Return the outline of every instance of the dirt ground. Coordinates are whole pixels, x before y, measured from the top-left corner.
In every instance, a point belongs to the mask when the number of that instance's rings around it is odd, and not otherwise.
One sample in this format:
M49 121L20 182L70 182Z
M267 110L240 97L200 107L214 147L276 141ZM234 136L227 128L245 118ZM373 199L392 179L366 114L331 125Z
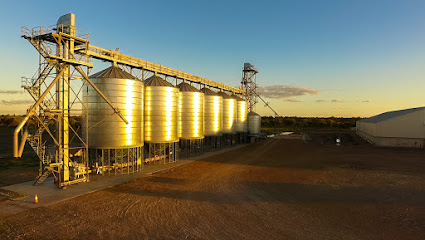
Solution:
M2 219L0 227L0 239L199 239L425 239L425 151L414 149L379 148L371 146L350 133L339 133L319 132L309 134L311 141L277 138L270 139L228 152L157 173L152 176L54 204L47 207L42 207ZM332 138L342 135L342 146L336 146Z

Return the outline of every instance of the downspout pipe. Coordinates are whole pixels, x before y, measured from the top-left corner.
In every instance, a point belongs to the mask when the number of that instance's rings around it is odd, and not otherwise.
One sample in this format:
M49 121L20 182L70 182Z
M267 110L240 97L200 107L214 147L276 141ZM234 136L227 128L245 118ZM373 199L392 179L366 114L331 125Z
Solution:
M67 68L65 65L57 75L55 78L44 92L36 102L28 111L26 116L19 124L15 129L14 131L13 142L13 156L16 158L20 158L22 155L23 150L23 146L20 146L19 145L19 136L18 138L19 133L25 125L29 119L34 113L34 110L39 106L50 91L55 85L62 76L64 72ZM22 145L26 143L23 141ZM27 134L23 134L26 135L27 137ZM22 149L22 151L19 150Z

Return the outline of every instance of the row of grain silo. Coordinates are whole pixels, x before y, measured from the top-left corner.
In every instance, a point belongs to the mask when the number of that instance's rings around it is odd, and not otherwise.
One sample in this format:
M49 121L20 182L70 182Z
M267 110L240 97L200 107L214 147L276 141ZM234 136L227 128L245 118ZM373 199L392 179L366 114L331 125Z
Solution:
M218 149L247 141L248 134L259 134L261 120L259 115L252 112L247 114L247 103L241 96L231 95L221 91L216 92L207 87L198 89L184 81L175 86L156 74L143 82L128 73L115 66L111 67L90 76L91 80L122 114L129 123L124 122L115 114L113 109L91 88L84 94L84 98L88 103L88 133L83 134L88 142L91 166L99 174L131 173L140 171L143 163L152 162L175 162L178 156L188 156L199 155L206 151Z

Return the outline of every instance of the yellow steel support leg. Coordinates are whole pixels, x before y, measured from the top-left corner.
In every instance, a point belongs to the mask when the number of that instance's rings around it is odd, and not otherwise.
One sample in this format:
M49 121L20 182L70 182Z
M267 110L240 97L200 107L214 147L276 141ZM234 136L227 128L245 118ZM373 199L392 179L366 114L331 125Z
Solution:
M62 119L63 135L63 140L62 144L63 150L63 177L64 182L68 182L69 180L69 77L70 71L69 73L69 68L68 66L64 73L63 84L62 103L63 115Z

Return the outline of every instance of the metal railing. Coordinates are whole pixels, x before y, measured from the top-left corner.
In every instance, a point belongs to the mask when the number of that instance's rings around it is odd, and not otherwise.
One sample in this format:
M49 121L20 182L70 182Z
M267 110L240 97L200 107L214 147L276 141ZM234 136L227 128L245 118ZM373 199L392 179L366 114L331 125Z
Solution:
M142 68L157 73L164 74L168 76L174 77L216 88L240 94L245 94L245 90L230 86L201 77L184 72L154 63L133 57L120 53L117 51L109 50L88 44L89 33L83 33L75 29L74 30L74 36L87 43L86 47L81 48L74 53L75 60L83 62L90 63L90 57L98 58L99 59L118 63L137 68ZM69 37L70 30L69 26L61 25L56 26L44 27L43 26L37 27L30 30L25 27L20 28L22 37L31 38L36 38L43 35L54 33L63 33L64 35ZM50 55L55 50L50 49L46 46L41 47Z
M54 33L58 33L60 32L69 34L69 26L63 25L54 25L52 26L40 26L29 29L27 27L23 26L21 28L21 36L25 37L29 37L33 38L39 36ZM81 39L88 40L89 38L89 33L83 32L79 30L75 29L74 30L74 36Z
M229 91L236 93L245 93L245 91L239 88L233 87L217 82L174 69L155 63L150 62L140 59L126 55L120 53L116 51L104 49L93 45L89 45L88 52L87 54L91 55L95 57L111 61L115 61L123 64L138 68L143 68L155 72L191 81L209 86Z

